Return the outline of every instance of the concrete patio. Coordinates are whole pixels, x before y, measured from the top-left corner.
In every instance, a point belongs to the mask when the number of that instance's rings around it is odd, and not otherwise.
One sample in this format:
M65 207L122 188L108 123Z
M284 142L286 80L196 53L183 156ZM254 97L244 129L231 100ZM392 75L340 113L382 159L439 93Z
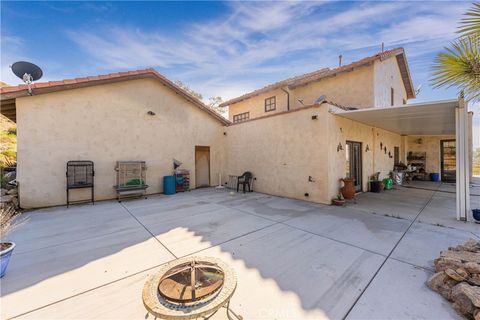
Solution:
M336 207L254 193L234 194L209 188L171 196L157 195L144 199L121 202L105 201L94 204L36 210L23 215L23 222L9 237L18 244L6 276L1 281L1 319L155 319L143 307L141 293L146 277L156 271L160 265L176 258L192 254L219 257L232 266L238 274L238 286L230 306L247 319L460 319L446 300L426 287L425 282L432 273L434 259L441 250L480 235L479 225L454 221L455 200L446 184L428 185L427 189L416 183L413 188L400 188L379 194L365 193L360 195L356 204L351 203L346 207ZM218 312L213 319L225 319L224 312ZM472 195L472 202L480 203L480 196Z

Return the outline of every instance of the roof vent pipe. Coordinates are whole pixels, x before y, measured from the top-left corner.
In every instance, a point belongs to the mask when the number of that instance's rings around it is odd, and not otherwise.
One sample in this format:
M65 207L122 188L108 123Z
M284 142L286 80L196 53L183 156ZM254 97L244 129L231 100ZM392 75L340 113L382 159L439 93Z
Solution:
M383 54L384 50L384 42L382 42L381 45L381 51Z
M340 54L339 57L339 67L343 66L342 65L342 61L343 55Z

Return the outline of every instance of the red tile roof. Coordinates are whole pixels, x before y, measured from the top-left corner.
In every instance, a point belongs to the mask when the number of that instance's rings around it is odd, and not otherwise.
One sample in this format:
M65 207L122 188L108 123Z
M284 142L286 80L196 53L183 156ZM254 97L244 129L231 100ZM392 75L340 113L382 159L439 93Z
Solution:
M395 56L399 65L403 81L407 94L407 98L414 98L415 96L407 62L403 48L397 48L385 51L339 67L333 69L325 68L277 82L266 86L262 88L222 103L220 106L225 106L233 104L257 95L287 86L291 89L316 81L342 73L352 71L356 68L368 65L378 60L382 61L388 58Z
M34 83L32 87L34 95L43 94L58 91L67 90L104 84L109 83L145 78L152 78L158 80L164 85L170 88L202 110L206 112L224 124L229 124L229 121L211 109L198 99L187 92L176 84L165 77L152 68L125 72L120 72L94 76L45 82ZM22 85L3 87L0 88L0 100L4 103L15 98L28 96L27 86L23 84Z

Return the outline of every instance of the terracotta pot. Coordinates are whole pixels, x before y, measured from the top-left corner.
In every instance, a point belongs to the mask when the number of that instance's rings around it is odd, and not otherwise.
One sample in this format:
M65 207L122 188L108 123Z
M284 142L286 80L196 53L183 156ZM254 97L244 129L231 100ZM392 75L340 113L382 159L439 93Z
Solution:
M340 190L342 194L345 199L353 199L355 196L354 179L348 178L344 178L346 179L340 179L343 181L344 185Z

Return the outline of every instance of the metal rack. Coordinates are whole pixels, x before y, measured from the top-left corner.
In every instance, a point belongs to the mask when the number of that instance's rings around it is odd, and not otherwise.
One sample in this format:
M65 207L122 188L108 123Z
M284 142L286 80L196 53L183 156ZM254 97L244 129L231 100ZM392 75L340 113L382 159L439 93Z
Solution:
M410 151L408 154L407 159L407 164L410 166L415 167L415 171L409 173L410 177L413 179L413 178L421 180L427 180L426 163L426 152L414 152Z
M148 186L146 183L146 169L147 169L145 161L117 161L115 169L117 171L116 184L114 187L117 193L117 200L119 201L123 198L132 197L145 196Z
M68 161L66 167L66 177L67 183L66 187L67 203L67 207L72 203L77 203L92 202L94 205L94 163L91 161L77 161ZM82 189L84 188L91 188L91 199L87 200L70 201L70 190L75 189Z
M184 169L179 169L174 171L176 187L176 192L181 192L190 191L190 173L188 170Z

